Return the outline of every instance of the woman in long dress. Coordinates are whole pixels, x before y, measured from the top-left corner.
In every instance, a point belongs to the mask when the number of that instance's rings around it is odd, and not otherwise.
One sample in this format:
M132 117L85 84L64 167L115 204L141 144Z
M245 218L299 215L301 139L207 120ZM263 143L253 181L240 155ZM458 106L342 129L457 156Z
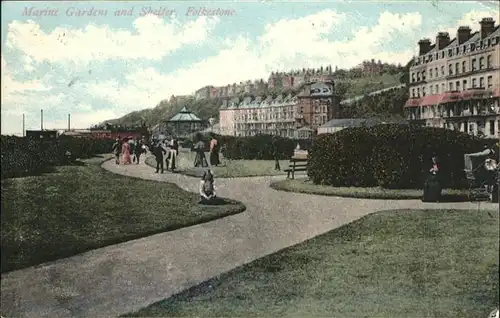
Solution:
M122 156L123 164L131 164L131 163L130 145L127 138L125 138L123 143L122 146Z

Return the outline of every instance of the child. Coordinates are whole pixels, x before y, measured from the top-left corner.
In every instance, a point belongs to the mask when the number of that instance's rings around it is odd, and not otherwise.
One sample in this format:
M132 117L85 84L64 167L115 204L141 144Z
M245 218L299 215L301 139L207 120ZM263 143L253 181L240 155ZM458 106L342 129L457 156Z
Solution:
M208 171L204 172L202 179L200 182L199 192L200 192L201 199L200 203L205 204L209 204L215 200L216 196L214 184L214 179L213 175L209 169Z

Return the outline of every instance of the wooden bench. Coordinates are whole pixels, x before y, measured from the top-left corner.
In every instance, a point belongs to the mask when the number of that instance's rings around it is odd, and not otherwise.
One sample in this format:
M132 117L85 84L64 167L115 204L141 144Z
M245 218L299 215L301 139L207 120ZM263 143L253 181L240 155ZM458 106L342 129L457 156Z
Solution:
M289 163L289 167L283 171L287 172L287 178L290 178L290 174L291 175L291 179L294 179L295 172L307 171L307 163L308 161L307 156L295 156L290 159Z

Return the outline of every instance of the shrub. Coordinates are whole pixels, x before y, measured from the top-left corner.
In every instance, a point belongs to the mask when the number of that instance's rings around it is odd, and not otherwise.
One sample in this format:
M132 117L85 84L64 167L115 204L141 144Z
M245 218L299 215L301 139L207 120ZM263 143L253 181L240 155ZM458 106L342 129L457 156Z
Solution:
M63 164L67 162L66 152L69 151L74 159L81 158L89 158L96 154L103 153L107 153L111 151L111 147L114 141L107 139L85 138L78 138L65 136L61 136L54 141L50 141L36 140L25 137L7 136L1 136L2 161L1 178L20 177L35 174L42 172L49 167Z
M273 135L259 135L248 137L243 137L216 135L221 151L225 158L236 160L274 160L273 141ZM309 140L298 140L280 137L277 137L278 146L279 150L278 155L278 159L288 159L292 156L297 143L299 143L300 147L305 150L310 149L311 141ZM205 151L209 151L209 142L212 136L208 135L199 135L205 143ZM197 140L193 140L193 147Z
M484 142L477 138L460 132L439 128L417 127L406 125L398 125L393 124L370 127L349 128L333 134L319 135L314 139L308 165L308 174L314 183L336 186L360 186L364 187L381 186L387 188L421 188L431 164L431 159L434 155L438 157L441 170L440 176L444 187L460 188L466 185L463 155L467 153L479 151L483 149Z

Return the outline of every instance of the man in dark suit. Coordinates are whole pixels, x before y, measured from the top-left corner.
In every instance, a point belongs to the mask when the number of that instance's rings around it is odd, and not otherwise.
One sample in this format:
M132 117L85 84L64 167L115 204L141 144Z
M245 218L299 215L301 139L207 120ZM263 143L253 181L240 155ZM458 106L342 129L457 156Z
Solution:
M156 163L156 173L158 173L161 167L161 173L164 173L164 155L166 154L166 150L163 146L162 142L158 142L156 146L154 148L154 152Z

